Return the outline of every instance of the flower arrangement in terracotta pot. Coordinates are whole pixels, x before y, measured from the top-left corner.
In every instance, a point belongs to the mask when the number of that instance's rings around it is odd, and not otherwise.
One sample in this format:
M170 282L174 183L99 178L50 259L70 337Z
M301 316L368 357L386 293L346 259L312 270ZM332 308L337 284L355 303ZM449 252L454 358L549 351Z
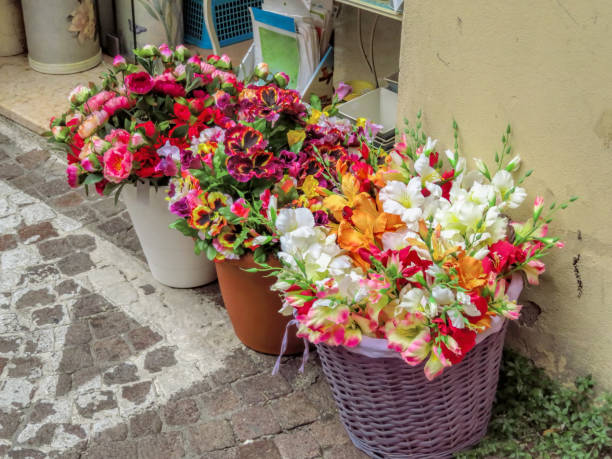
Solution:
M274 225L278 209L287 206L306 205L309 200L320 200L320 189L331 188L336 161L370 154L365 139L366 126L354 127L348 121L338 119L313 107L306 107L295 90L284 89L289 79L283 74L268 76L264 65L259 65L257 73L261 85L250 85L239 92L236 104L223 95L218 96L217 105L234 118L215 127L194 126L192 120L177 118L175 124L185 123L190 133L191 145L180 151L181 163L185 165L180 178L172 179L169 195L169 210L180 218L172 226L196 240L195 250L217 261L217 272L224 301L238 337L250 348L278 355L288 319L278 314L281 304L277 294L269 290L273 280L256 272L257 263L279 264L274 254L279 250L278 237ZM290 336L287 353L295 353L302 345L294 336Z
M180 46L173 50L162 44L159 48L150 46L135 50L139 66L127 64L121 56L115 58L112 69L104 75L101 85L78 86L69 94L70 110L50 122L50 139L66 149L68 162L67 179L71 187L83 186L87 192L91 185L101 195L114 194L116 201L123 189L124 198L153 274L160 282L177 287L192 287L212 281L215 277L214 267L203 258L193 254L189 243L167 228L172 221L165 210L165 189L158 193L158 188L168 186L169 178L179 173L173 157L175 150L187 145L187 127L175 122L177 115L194 117L194 124L203 126L222 123L225 116L217 106L214 94L222 88L230 100L243 88L231 71L231 64L227 56L192 56L186 47Z
M510 127L503 136L503 148L492 170L477 159L477 170L470 171L457 149L445 151L445 158L436 151L436 142L413 129L382 161L368 158L352 162L351 167L368 173L352 174L341 161L336 164L338 185L313 207L280 209L274 223L280 236L282 268L269 268L278 278L273 288L283 294L283 312L298 321L298 335L316 344L343 422L356 446L377 457L445 456L478 442L485 432L496 387L506 321L518 319L521 307L516 301L522 287L521 272L533 286L545 267L540 258L554 247L563 247L557 238L546 235L554 211L567 207L567 203L544 210L542 198L536 198L530 218L524 223L515 222L504 214L520 206L527 194L522 184L532 171L515 180L514 175L521 164L518 156L510 158ZM327 218L316 215L323 210Z

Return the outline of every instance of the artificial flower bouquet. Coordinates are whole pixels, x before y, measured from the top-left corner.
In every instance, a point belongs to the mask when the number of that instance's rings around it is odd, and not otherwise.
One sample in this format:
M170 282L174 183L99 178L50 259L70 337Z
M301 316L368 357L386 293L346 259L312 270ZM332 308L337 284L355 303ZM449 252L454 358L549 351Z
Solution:
M284 267L274 270L278 280L273 288L281 293L284 299L282 313L294 316L298 323L298 335L314 343L355 347L366 337L381 339L411 367L424 362L424 374L430 381L449 366L459 363L475 345L479 336L504 319L518 319L521 306L507 297L507 287L512 273L523 272L530 284L536 284L545 267L540 258L552 248L562 246L558 239L547 235L547 227L553 213L568 203L544 209L542 198L536 198L531 217L524 223L513 222L505 213L519 207L527 196L522 184L531 171L515 179L521 161L518 156L511 158L510 127L502 137L503 146L491 170L483 161L476 160L477 170L470 170L456 148L445 152L446 159L436 151L436 142L420 133L420 121L380 164L374 160L358 167L359 173L344 170L345 163L337 163L339 184L329 192L315 210L308 206L280 209L274 223L282 246L278 256Z
M224 126L189 128L191 145L180 152L183 168L179 177L170 181L169 210L180 218L172 226L196 240L195 253L205 252L210 260L237 259L251 252L257 261L263 262L278 249L278 240L274 226L278 209L285 206L308 205L322 224L327 222L327 212L317 211L326 190L335 187L337 163L348 164L371 154L368 142L375 134L375 127L364 121L355 127L348 121L334 117L338 95L327 112L323 112L315 99L312 106L305 105L296 91L285 88L288 78L282 73L269 77L265 64L259 64L255 75L260 81L244 88L237 96L237 101L231 109L229 101L221 107L235 114L235 120L228 121ZM368 175L360 169L355 173ZM342 96L349 92L343 89Z
M67 177L70 187L95 185L96 192L106 195L119 191L125 184L146 180L155 185L165 185L177 172L175 160L176 149L187 145L187 122L199 129L214 122L220 126L233 115L224 112L217 103L232 101L243 87L237 80L228 57L192 55L183 44L173 50L164 45L157 47L149 45L134 51L138 65L128 64L120 55L115 58L111 69L104 75L101 85L78 86L69 94L70 110L51 120L49 138L67 149Z

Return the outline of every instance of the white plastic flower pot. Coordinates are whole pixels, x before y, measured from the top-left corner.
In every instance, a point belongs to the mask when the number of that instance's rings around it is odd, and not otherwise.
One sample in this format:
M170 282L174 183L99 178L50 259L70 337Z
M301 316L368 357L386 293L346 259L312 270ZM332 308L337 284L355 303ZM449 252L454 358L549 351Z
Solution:
M162 284L172 287L181 288L192 288L212 282L216 279L215 264L203 255L196 256L194 252L194 241L168 226L177 218L169 212L166 199L167 187L159 187L156 192L155 187L143 183L136 186L128 185L123 188L121 195L129 213L153 277Z

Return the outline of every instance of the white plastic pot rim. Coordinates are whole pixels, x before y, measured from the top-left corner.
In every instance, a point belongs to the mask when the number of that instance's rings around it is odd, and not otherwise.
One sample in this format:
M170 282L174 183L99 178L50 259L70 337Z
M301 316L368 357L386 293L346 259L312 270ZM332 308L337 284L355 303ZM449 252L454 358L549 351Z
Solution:
M398 352L387 348L387 339L382 339L363 336L360 343L354 347L344 347L349 351L372 358L402 358ZM476 346L489 336L500 331L504 324L505 318L500 316L495 316L491 318L491 326L485 331L476 335ZM517 300L523 288L523 281L522 276L518 273L514 273L507 291L507 295L511 301Z

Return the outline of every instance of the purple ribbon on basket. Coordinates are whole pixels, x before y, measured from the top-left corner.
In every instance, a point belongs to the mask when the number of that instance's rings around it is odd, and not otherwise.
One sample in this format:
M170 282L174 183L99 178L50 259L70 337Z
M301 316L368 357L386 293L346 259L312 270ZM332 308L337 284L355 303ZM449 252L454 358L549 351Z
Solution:
M272 371L272 375L276 375L279 371L282 357L286 350L289 330L290 326L294 325L298 325L297 319L293 319L287 323L283 337L281 348L280 352L274 367ZM302 359L302 363L299 369L300 374L304 372L305 365L308 359L309 353L309 345L307 339L303 338L305 348L303 354Z

